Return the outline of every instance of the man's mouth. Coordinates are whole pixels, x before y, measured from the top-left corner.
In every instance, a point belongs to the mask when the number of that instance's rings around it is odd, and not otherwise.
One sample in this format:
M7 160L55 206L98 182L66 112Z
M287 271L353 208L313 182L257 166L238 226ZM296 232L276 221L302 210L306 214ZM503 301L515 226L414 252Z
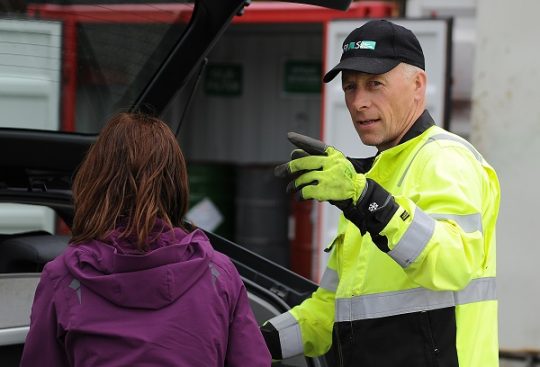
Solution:
M368 125L373 124L379 121L379 119L367 119L363 120L357 120L357 122L361 125Z

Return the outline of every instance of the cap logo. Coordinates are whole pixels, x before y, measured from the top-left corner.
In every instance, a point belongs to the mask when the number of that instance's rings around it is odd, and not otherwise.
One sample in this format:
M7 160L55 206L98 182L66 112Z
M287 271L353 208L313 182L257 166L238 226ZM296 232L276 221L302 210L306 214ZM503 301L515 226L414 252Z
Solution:
M375 41L371 41L365 40L367 41L361 41L360 45L360 49L369 49L374 50L376 45L376 43Z
M369 49L374 50L376 46L376 41L366 40L362 40L364 41L351 42L343 46L343 52L350 51L348 50L365 49Z

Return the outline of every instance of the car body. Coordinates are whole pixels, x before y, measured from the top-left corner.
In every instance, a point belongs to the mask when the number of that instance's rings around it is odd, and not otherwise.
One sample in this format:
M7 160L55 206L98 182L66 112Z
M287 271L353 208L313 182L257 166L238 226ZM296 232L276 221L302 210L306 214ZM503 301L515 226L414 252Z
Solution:
M14 71L24 83L29 83L25 90L30 95L41 88L47 91L47 101L63 98L60 110L36 116L25 114L25 101L18 107L1 93L0 98L8 101L4 109L13 107L11 120L5 118L0 124L0 214L0 221L9 222L9 229L0 232L0 366L18 365L29 323L29 315L34 291L44 264L54 258L67 246L73 214L71 195L71 179L107 115L118 109L140 110L160 115L166 114L172 99L180 116L184 115L209 53L233 18L241 13L247 4L242 0L198 0L194 2L165 5L145 3L127 5L109 1L69 3L67 7L50 3L30 4L5 17L2 24L14 34L39 23L51 34L51 54L39 56L28 54L29 59L54 63L41 65L39 70L53 71L53 75L32 85L37 79ZM231 258L238 269L247 287L252 307L259 322L285 311L308 297L316 287L315 283L217 234L207 231L213 246ZM0 69L0 85L11 85L10 71L25 66L30 72L37 67L25 63L24 54L10 51L11 64ZM282 363L289 366L326 366L327 358L296 358ZM324 0L308 0L299 2L345 10L351 1ZM92 7L93 17L76 26L76 15L70 6ZM47 220L49 225L26 226L32 212ZM117 11L125 18L98 18L105 7L108 15ZM141 19L153 11L155 18L144 26L140 26ZM107 48L124 47L104 61ZM171 128L178 133L182 119L172 120ZM10 46L4 43L4 48L23 46L15 37ZM80 94L76 102L65 99L75 91ZM16 83L10 98L25 85ZM65 50L70 47L79 54L77 58ZM58 39L59 29L62 33L62 43ZM144 55L136 60L137 51ZM57 52L60 44L65 52ZM31 50L29 41L25 47ZM74 129L75 123L82 128Z

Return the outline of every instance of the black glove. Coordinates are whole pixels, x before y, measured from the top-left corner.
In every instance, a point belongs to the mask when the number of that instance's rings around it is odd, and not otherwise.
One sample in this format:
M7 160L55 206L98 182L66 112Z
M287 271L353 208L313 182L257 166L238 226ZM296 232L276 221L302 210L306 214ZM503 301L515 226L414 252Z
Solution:
M363 195L355 205L350 205L342 209L345 217L359 228L362 234L369 232L374 243L384 252L389 252L387 238L378 234L383 230L399 208L392 195L376 182L367 177L366 189Z
M283 360L281 346L279 335L279 333L270 322L267 322L259 328L265 340L267 347L271 354L273 360Z

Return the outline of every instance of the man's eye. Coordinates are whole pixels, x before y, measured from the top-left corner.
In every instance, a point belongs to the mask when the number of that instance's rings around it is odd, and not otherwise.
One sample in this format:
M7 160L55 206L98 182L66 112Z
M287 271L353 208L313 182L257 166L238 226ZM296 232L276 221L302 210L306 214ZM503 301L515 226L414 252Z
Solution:
M382 84L381 82L376 80L373 80L368 82L369 87L373 88L381 86Z
M345 91L349 91L354 89L355 85L353 84L347 84L343 85L343 90Z

